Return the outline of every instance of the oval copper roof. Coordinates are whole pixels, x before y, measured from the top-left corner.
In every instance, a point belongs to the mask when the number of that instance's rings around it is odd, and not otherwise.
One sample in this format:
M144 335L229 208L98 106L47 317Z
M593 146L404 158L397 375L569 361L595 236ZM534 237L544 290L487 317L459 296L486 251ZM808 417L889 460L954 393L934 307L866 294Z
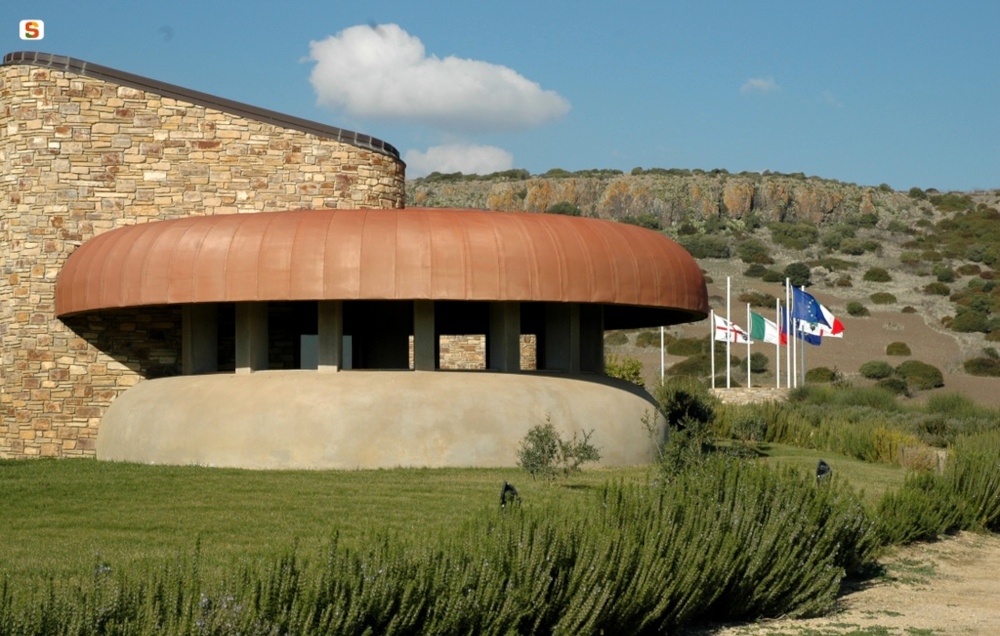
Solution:
M108 308L185 303L277 300L364 299L514 300L594 303L681 312L672 322L696 320L708 315L708 299L703 274L694 259L681 247L659 233L622 223L557 215L408 207L402 210L314 210L194 217L148 223L111 230L86 242L69 257L57 279L55 304L57 316Z

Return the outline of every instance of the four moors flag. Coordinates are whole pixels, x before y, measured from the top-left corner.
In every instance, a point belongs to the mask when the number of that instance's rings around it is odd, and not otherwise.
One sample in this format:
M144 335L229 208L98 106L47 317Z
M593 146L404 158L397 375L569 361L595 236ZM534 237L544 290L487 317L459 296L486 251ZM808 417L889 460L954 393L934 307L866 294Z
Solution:
M751 343L749 335L739 326L717 315L713 315L715 323L714 328L714 339L718 341L726 341L744 344Z

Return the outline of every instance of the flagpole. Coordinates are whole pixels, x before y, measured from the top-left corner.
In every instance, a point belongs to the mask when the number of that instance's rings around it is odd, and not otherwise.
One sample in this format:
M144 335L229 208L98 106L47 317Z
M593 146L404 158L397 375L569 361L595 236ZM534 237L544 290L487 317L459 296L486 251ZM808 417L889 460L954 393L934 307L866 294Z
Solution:
M661 385L664 383L665 373L664 341L664 328L662 325L660 328L660 346L661 378Z
M748 332L747 343L747 388L751 388L751 365L750 358L751 354L750 349L751 339ZM747 321L746 323L748 331L751 328L752 323L751 318L750 304L747 303Z
M726 387L727 389L731 388L731 371L730 344L733 337L727 332L726 345ZM731 290L730 277L727 276L727 313L726 320L729 324L731 329L732 322L731 313Z
M714 351L715 333L716 331L714 309L710 309L710 335L709 344L710 352L709 352L711 363L711 386L713 390L716 388L715 375L715 360Z
M781 323L780 310L780 299L776 299L776 322L779 326L778 332L779 330L776 346L776 388L780 390L781 367L780 360L781 356L780 349L780 344L781 331L780 327Z
M786 276L786 294L789 298L789 317L791 340L791 368L792 382L791 386L794 388L798 386L797 355L797 348L799 343L797 341L797 325L798 321L794 318L795 304L794 295L791 291L790 280Z
M806 365L805 356L805 341L803 340L801 348L802 349L801 356L801 367L802 385L805 386ZM805 294L805 290L804 286L800 286L800 290Z

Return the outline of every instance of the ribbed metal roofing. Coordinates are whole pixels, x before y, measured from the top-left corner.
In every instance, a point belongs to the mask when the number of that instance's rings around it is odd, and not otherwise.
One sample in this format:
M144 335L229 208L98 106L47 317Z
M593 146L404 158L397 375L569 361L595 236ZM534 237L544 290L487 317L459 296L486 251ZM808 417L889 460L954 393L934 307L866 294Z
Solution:
M591 303L679 311L683 315L673 321L702 319L708 312L708 299L702 272L690 254L660 233L629 225L602 220L555 215L409 207L403 210L308 210L182 218L119 228L90 239L70 256L57 279L55 312L60 316L106 308L188 303L279 300L362 299L403 299L545 301Z

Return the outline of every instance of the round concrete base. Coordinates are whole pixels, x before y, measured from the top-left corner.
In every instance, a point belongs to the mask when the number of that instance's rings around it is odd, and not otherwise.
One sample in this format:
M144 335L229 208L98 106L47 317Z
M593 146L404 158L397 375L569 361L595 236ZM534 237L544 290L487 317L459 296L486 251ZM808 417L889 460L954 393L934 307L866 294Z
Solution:
M98 459L170 464L191 464L265 469L479 466L516 466L516 450L529 429L549 419L564 438L593 429L592 442L601 450L601 465L637 465L653 459L653 443L642 418L654 418L657 436L663 435L663 419L650 396L633 384L605 377L477 372L354 371L331 373L310 371L272 371L246 374L184 376L145 381L128 390L111 405L101 422L97 442Z

